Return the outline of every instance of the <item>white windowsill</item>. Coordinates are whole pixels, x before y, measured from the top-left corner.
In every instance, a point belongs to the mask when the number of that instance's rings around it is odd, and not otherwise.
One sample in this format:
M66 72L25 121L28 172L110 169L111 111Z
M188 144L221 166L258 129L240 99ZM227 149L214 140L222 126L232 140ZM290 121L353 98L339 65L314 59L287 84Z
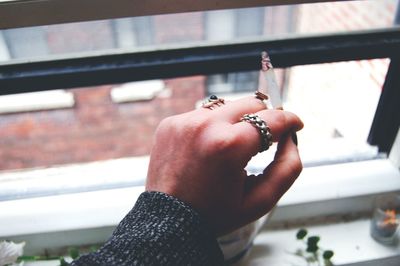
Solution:
M26 198L41 197L52 195L74 193L124 187L140 186L144 184L147 172L147 166L149 162L149 156L139 156L135 157L130 157L100 161L55 166L48 168L23 169L7 171L0 171L0 182L1 186L0 195L0 202L5 200Z
M310 235L317 235L321 237L320 247L326 250L328 249L333 250L335 254L331 261L336 265L346 265L354 263L360 266L369 261L387 259L393 257L400 259L400 254L399 245L387 246L381 244L375 241L370 235L370 219L361 219L355 221L329 224L306 226L307 230ZM272 230L274 231L265 230L260 233L254 241L254 245L247 257L236 266L276 265L283 266L306 266L305 260L292 254L298 249L305 249L305 244L297 240L295 236L299 228L290 228L292 229ZM374 265L386 265L378 262ZM389 264L393 266L399 264Z
M62 90L53 90L51 91L46 91L26 93L17 94L0 96L0 114L12 113L33 111L48 110L66 108L70 108L74 106L74 98L73 93Z
M37 254L47 247L54 248L71 245L81 245L105 241L113 229L132 207L140 193L144 190L143 186L70 194L0 202L0 239L9 239L19 241L27 241L26 254ZM270 222L271 223L334 213L343 211L348 212L357 211L364 208L370 208L370 202L364 198L371 199L374 195L396 191L400 191L400 172L386 159L358 162L337 165L333 165L305 168L301 176L285 196L281 199ZM383 254L377 253L374 257L378 258ZM360 205L360 201L367 202ZM346 201L345 206L342 201Z

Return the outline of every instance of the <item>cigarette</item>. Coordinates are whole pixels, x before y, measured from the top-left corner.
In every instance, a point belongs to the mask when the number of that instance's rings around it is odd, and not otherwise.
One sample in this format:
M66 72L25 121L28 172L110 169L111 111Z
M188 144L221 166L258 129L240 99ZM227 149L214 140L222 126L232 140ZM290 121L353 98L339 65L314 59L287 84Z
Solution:
M269 95L270 103L274 109L283 109L282 104L282 100L279 87L277 83L275 74L273 66L272 66L270 58L267 52L262 52L262 59L261 61L262 67L259 73L259 91L265 94Z
M259 73L259 87L258 92L270 96L267 97L269 102L272 106L273 109L283 110L282 98L279 87L277 83L275 73L269 56L267 52L263 51L261 55L262 58L261 63L262 67ZM291 135L292 139L296 146L298 145L297 135L295 131Z

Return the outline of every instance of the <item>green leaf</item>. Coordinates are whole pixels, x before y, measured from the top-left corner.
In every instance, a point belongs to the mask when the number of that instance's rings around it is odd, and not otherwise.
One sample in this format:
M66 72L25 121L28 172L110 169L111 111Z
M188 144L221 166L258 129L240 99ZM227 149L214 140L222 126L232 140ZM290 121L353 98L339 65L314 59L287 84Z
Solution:
M331 259L333 257L334 253L332 250L327 250L323 252L323 258L327 260Z
M304 238L307 234L308 233L306 229L301 229L297 232L296 236L297 240L298 238L299 240L304 239Z
M75 247L71 247L69 250L69 254L72 259L75 259L79 257L80 253L79 254L79 249Z
M307 240L307 244L310 245L318 245L316 244L320 241L320 237L318 236L310 236Z
M306 251L310 253L314 253L319 249L317 245L308 245Z

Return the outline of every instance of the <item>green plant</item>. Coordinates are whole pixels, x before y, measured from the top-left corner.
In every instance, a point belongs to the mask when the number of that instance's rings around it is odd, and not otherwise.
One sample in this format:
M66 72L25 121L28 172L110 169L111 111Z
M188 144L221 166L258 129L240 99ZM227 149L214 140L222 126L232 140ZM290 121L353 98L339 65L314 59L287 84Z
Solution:
M308 232L306 229L300 229L296 235L297 240L302 241L305 245L305 249L298 249L295 254L300 257L304 258L308 265L329 266L333 265L331 259L334 255L334 252L331 250L324 250L319 246L320 238L319 236L308 236L307 238Z
M59 260L59 266L68 266L69 264L65 258L64 256L54 256L43 255L39 256L19 256L16 261L17 263L31 261L42 261L55 260ZM73 259L77 259L80 255L81 251L86 252L88 251L93 252L99 249L99 245L91 245L93 246L85 247L69 247L68 250L68 254L67 256Z
M70 264L65 260L64 256L19 256L17 260L18 263L22 262L33 261L42 261L55 260L59 260L60 266L67 266ZM75 259L79 257L80 255L79 249L75 247L73 247L68 249L68 255L73 259Z

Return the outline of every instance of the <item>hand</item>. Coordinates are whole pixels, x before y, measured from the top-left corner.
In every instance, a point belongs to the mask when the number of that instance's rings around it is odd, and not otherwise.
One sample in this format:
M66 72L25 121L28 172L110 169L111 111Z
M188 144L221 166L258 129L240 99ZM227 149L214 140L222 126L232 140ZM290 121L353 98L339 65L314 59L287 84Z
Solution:
M298 153L297 147L290 138L292 134L303 127L301 120L292 113L280 110L266 110L264 104L254 97L248 97L235 101L229 102L212 110L203 108L164 119L160 124L155 135L155 142L151 154L146 186L147 191L159 191L173 196L189 204L203 216L217 235L225 234L259 218L271 210L281 197L290 187L302 170L302 166ZM241 122L240 118L247 113L254 113L260 116L270 128L274 141L279 142L277 151L274 159L265 169L263 173L257 176L248 176L244 169L251 158L259 152L261 146L260 131L248 122Z

